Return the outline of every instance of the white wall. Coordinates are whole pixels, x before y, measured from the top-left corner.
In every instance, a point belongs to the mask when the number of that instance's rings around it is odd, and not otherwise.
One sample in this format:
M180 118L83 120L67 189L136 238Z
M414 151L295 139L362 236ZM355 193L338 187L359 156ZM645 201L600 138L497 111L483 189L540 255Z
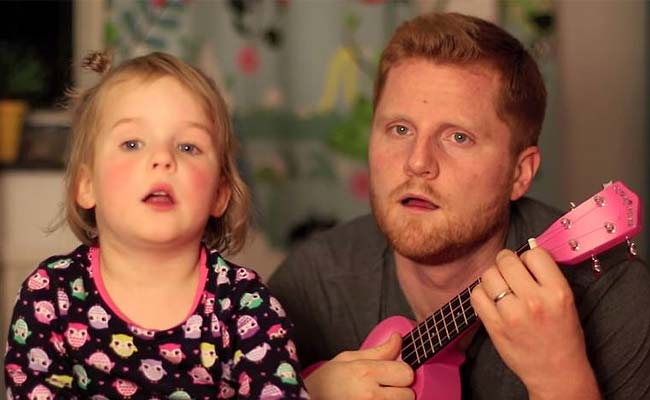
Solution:
M1 344L5 342L11 310L20 284L39 262L48 256L65 252L73 248L76 240L69 230L62 230L48 236L44 231L51 223L57 215L63 192L62 172L34 171L0 171L0 337Z
M649 215L650 193L649 165L650 161L649 91L650 73L648 3L640 0L620 1L557 1L559 49L560 101L559 109L561 133L558 156L545 157L545 163L550 160L561 163L563 173L559 182L560 197L578 202L597 190L599 184L611 179L623 181L646 201L645 215ZM643 256L650 254L648 234L644 233L637 241Z

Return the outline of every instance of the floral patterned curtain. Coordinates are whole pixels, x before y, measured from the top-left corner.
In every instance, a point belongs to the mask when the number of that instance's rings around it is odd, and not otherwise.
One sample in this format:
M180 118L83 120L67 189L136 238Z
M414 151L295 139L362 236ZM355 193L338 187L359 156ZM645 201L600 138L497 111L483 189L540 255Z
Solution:
M198 66L215 79L231 105L236 132L244 146L240 166L253 191L258 225L273 246L283 248L312 232L368 211L368 176L366 166L367 139L370 128L372 84L378 58L393 30L404 20L424 11L453 9L492 19L505 19L533 42L545 37L546 31L533 32L529 28L553 24L538 15L540 10L545 10L540 1L522 1L498 6L497 1L475 0L447 1L443 0L397 1L369 0L238 0L222 1L158 0L142 1L112 0L108 5L107 44L115 49L117 57L123 59L156 50L170 52Z

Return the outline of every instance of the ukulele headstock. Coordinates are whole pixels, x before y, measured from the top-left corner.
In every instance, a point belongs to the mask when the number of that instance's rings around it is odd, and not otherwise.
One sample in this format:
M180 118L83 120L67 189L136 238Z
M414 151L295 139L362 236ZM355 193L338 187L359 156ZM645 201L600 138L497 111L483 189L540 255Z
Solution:
M630 239L641 231L641 203L638 196L621 182L617 181L606 184L603 190L597 193L567 213L555 222L536 239L537 245L547 250L558 263L567 264L576 264L592 257Z

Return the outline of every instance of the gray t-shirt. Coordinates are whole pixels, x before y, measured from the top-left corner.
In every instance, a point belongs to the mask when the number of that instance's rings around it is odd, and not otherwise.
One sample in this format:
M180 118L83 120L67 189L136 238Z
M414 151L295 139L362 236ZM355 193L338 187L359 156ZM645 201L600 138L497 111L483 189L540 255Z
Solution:
M295 325L298 350L303 367L318 361L330 359L341 351L358 349L369 332L382 320L395 314L414 319L413 314L396 277L393 251L371 216L367 215L318 235L299 246L274 273L269 282L270 289L281 301ZM585 335L588 354L605 399L650 399L650 273L642 261L629 259L624 245L599 256L604 273L597 280L591 270L591 262L561 268L572 288ZM502 361L484 330L480 329L467 351L467 359L461 370L464 399L524 399L528 397L522 382ZM510 225L506 247L514 250L531 237L537 236L562 214L558 211L531 199L523 199L512 204Z

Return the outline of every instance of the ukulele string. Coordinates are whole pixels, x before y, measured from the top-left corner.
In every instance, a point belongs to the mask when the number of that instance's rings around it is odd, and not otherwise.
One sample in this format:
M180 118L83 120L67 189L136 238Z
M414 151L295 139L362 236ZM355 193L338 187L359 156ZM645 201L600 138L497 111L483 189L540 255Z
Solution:
M420 359L418 350L423 350L424 358L428 358L448 343L451 339L450 332L459 334L469 325L474 322L476 315L470 303L470 291L480 282L477 280L452 300L433 314L428 317L407 334L404 338L404 345L402 349L402 359L407 362L407 358L411 358L415 355L419 362ZM438 344L434 344L434 338L438 340ZM424 334L428 335L428 340L424 338ZM416 343L419 338L420 344ZM431 348L433 351L426 351ZM424 332L421 331L424 326ZM471 312L469 315L467 311Z
M437 328L438 333L433 333L429 327L425 328L426 333L429 336L428 343L422 332L418 330L418 336L421 344L417 344L417 337L412 333L410 343L406 345L402 353L403 354L402 359L409 364L414 366L416 362L419 364L424 362L449 343L452 340L450 336L444 337L441 341L440 325ZM466 327L475 321L477 317L472 309L472 314L467 316L467 322L462 322L458 324L457 333L464 331ZM439 343L434 343L432 336L439 340Z
M551 242L558 237L564 236L563 233L567 232L567 229L560 224L554 223L548 233L542 240L538 240L538 245L545 248L549 250L555 250L567 244L563 242L559 244L554 244L550 246L545 245ZM579 224L581 220L587 217L594 212L600 209L600 207L594 207L580 214L574 214L577 216L571 220L571 226ZM575 239L579 239L591 234L596 231L602 228L598 227L593 230L574 238Z
M452 333L459 334L475 320L477 316L472 307L470 301L469 293L481 280L477 280L447 304L431 315L404 336L404 345L402 349L402 360L410 364L425 361L445 346L452 340L449 333L451 327ZM566 241L549 248L548 244L560 233L567 231L562 225L554 224L542 240L538 239L538 245L547 248L550 252L566 245ZM600 208L594 207L580 214L576 213L572 221L572 225L576 224ZM592 234L602 228L598 227L574 238L576 240ZM527 242L515 252L519 255L530 248ZM433 323L434 333L428 323ZM422 350L423 356L419 356L418 350ZM459 323L456 317L463 316ZM446 337L441 338L441 333L446 333ZM458 305L452 305L458 299ZM472 313L467 316L466 311L470 311ZM428 340L424 338L424 334L428 335ZM417 358L409 362L412 357ZM451 309L445 312L445 308ZM460 309L461 313L455 313ZM433 339L437 339L437 345ZM424 326L424 333L421 331ZM419 339L420 344L416 343Z
M467 327L474 323L477 317L471 305L470 294L472 289L480 283L480 279L472 283L472 284L453 299L423 321L403 337L402 358L404 361L410 364L406 359L414 356L419 363L421 357L426 361L430 357L448 344L452 339L449 333L449 327L451 327L453 333L459 334ZM531 248L527 241L514 252L519 256ZM424 356L420 357L418 350L422 350ZM446 337L441 338L441 332L446 333ZM428 340L424 338L424 334L428 335ZM424 326L424 333L421 331ZM433 343L437 340L438 344ZM420 344L417 343L419 338Z

